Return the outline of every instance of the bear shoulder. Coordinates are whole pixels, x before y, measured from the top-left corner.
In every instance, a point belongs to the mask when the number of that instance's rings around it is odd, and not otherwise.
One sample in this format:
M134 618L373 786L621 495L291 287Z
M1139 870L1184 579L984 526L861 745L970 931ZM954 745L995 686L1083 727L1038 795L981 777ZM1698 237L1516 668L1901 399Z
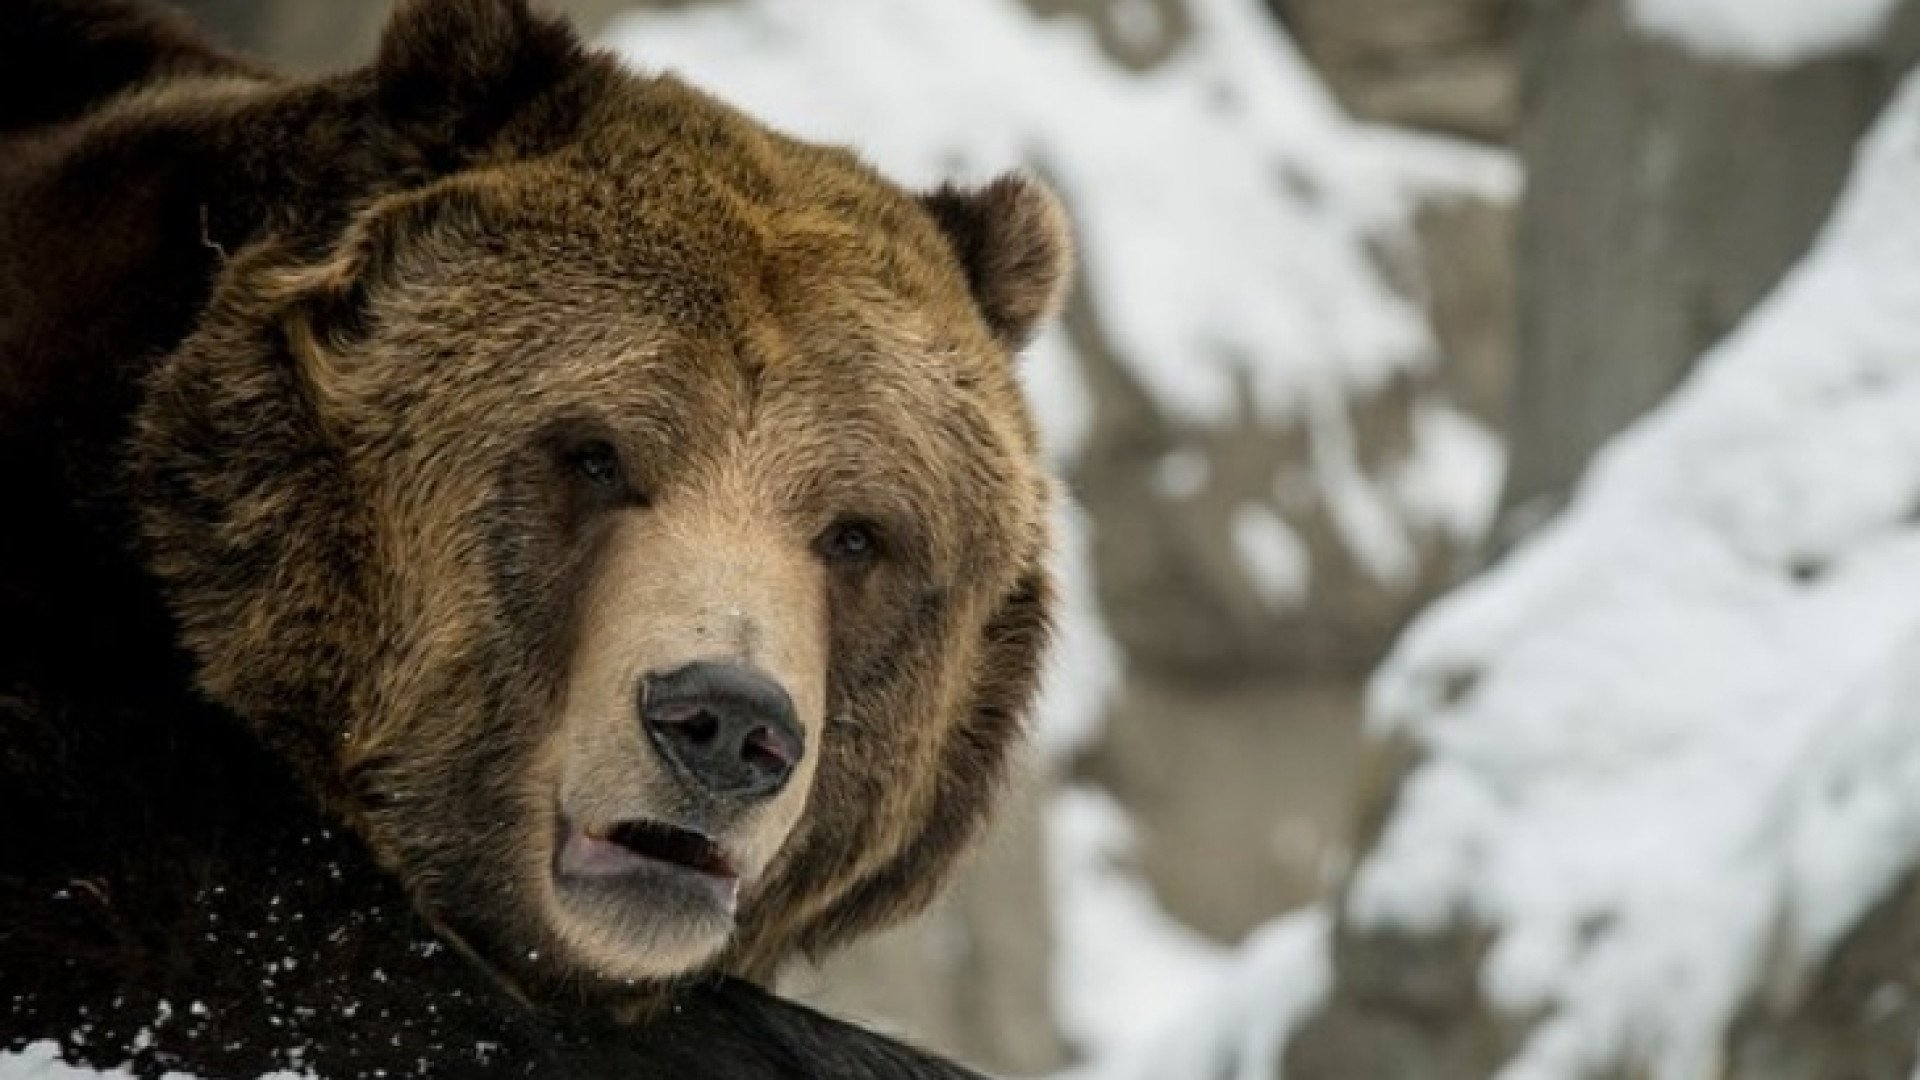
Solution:
M6 35L0 38L0 135L74 119L137 86L180 76L259 75L255 66L210 46L181 19L162 9L128 0L11 0L5 16Z

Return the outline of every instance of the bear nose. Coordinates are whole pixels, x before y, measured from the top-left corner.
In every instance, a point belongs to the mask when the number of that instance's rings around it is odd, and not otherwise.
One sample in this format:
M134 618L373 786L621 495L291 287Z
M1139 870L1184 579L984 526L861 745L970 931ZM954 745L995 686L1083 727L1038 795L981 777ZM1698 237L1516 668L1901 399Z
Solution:
M697 661L668 672L647 675L640 688L641 723L654 747L682 777L712 795L740 799L758 799L772 796L784 787L804 752L804 741L789 694L767 675L742 665Z

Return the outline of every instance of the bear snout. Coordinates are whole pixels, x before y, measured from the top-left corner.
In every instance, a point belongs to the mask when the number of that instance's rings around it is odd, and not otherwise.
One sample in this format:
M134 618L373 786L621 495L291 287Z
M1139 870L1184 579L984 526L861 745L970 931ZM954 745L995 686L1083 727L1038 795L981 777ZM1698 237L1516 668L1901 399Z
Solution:
M739 664L698 660L667 671L648 674L639 682L639 719L647 737L675 776L699 794L731 802L757 802L783 791L805 753L805 739L791 697L781 685L761 671Z

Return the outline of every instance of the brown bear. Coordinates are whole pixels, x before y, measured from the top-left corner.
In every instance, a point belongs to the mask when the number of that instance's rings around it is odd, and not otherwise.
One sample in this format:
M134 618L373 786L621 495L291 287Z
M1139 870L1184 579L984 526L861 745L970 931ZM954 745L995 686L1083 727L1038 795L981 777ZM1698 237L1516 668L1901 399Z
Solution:
M219 52L167 17L125 0L14 0L0 15L0 989L0 1050L52 1039L76 1060L227 1077L292 1066L330 1077L404 1073L584 1076L962 1075L962 1070L762 993L785 960L830 949L925 905L987 813L1029 708L1048 625L1048 486L1013 357L1059 300L1069 257L1062 212L1041 185L1020 177L914 195L847 152L782 136L670 76L634 75L519 0L408 0L394 16L371 66L331 78L291 81Z

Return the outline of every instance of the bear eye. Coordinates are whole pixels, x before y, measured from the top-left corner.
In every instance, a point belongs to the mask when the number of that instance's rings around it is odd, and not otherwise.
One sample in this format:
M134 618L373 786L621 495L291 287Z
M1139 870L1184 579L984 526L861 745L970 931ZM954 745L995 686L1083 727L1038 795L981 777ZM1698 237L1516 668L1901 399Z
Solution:
M623 484L622 468L618 452L609 442L596 439L583 443L571 454L571 464L574 472L594 487L609 492L618 490Z
M846 520L836 523L825 531L816 543L821 558L830 563L855 566L867 564L877 557L880 551L880 541L877 527L871 523L859 520Z

